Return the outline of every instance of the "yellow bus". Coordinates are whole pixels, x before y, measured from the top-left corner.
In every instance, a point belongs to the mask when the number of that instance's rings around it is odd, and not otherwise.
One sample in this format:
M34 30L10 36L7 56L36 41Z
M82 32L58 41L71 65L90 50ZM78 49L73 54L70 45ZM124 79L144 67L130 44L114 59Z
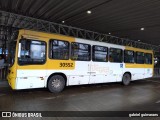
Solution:
M50 91L55 93L60 92L64 89L65 86L77 85L88 84L107 83L112 82L121 82L125 85L128 85L132 81L152 77L154 64L153 59L153 51L118 45L95 41L83 39L60 35L27 30L19 30L19 32L17 40L10 43L9 58L10 65L7 78L10 85L12 89L20 89L43 88L48 88Z

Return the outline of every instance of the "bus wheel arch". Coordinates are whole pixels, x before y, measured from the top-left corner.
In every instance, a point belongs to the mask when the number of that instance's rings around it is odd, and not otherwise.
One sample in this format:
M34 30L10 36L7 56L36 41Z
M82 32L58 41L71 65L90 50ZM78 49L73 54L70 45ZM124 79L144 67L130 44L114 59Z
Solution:
M61 92L63 90L67 83L67 76L63 73L54 73L50 75L47 80L47 85L46 85L50 92L57 93Z
M125 72L122 77L122 84L127 86L128 85L130 84L132 78L132 74L129 72Z

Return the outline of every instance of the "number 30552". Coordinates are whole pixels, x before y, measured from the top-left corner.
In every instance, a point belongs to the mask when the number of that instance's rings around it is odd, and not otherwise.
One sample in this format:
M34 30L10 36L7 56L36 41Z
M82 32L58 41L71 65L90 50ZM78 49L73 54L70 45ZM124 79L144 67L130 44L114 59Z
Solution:
M60 67L73 67L73 63L60 63Z

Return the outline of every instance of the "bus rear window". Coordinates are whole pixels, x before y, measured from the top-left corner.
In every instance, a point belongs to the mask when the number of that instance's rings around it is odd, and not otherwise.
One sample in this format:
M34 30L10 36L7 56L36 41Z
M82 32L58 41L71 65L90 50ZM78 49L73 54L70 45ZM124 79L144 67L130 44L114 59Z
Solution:
M24 40L20 40L19 49L20 49L19 51L18 62L20 65L35 64L44 64L46 60L46 43L42 41L32 40L26 39L22 39Z
M145 56L145 64L152 64L152 54L148 53L146 53Z
M124 50L124 63L134 63L134 51L128 50Z

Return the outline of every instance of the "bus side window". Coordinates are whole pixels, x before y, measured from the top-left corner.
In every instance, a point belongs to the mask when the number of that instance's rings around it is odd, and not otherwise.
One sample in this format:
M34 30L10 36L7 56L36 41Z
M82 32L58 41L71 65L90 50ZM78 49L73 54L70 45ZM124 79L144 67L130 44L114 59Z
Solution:
M77 60L78 58L78 48L79 48L78 44L74 44L74 46L72 42L71 47L71 51L75 51L70 53L72 53L71 56L72 61L73 60Z
M83 61L90 61L91 53L91 46L88 44L79 43L75 42L72 42L71 45L71 58L72 60Z
M109 55L109 61L112 62L114 61L111 55Z
M144 62L145 58L144 60L145 57L143 52L136 52L136 63L140 64L144 64L145 60Z
M118 63L122 63L123 59L123 54L121 49L114 48L110 48L109 53L109 61L112 62Z
M49 52L50 56L51 59L68 60L69 58L69 42L68 41L58 40L50 40L50 54Z
M124 63L134 63L134 51L128 50L124 50Z
M152 64L152 54L150 53L145 53L145 64Z
M92 59L93 61L102 62L108 62L108 48L107 47L99 46L94 45L93 47L92 45Z

